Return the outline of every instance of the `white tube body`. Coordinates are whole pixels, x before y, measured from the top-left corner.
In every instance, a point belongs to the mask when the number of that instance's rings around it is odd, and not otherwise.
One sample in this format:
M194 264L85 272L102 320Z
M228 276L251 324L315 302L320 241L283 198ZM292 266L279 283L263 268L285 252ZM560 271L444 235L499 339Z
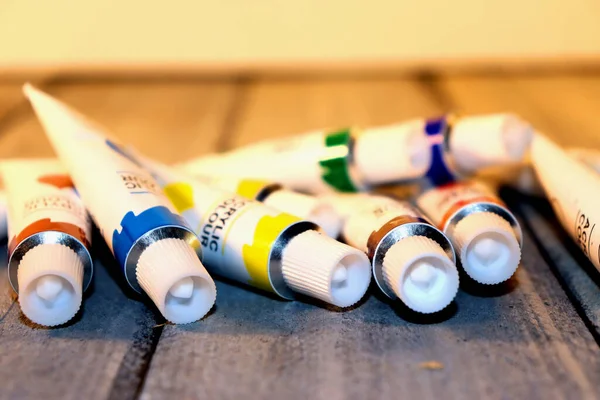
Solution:
M214 174L264 179L281 183L294 190L311 193L324 193L333 191L348 192L356 192L375 184L417 178L423 175L430 163L430 154L427 138L423 135L422 122L411 121L406 123L367 129L359 133L352 129L343 129L336 131L315 131L293 137L262 142L229 152L223 155L214 155L197 159L182 165L188 172L199 174Z
M81 294L90 284L93 273L93 263L89 252L91 240L91 222L82 202L73 189L71 180L63 166L55 159L6 160L0 165L10 207L8 217L9 242L8 247L9 264L8 273L11 286L19 295L19 301L23 311L31 320L44 325L54 325L65 322L74 316L81 303ZM36 295L36 290L44 296L43 288L55 287L51 296L44 299ZM40 256L33 256L33 249Z
M421 216L417 210L409 204L405 202L399 202L389 197L373 195L368 195L361 198L361 203L347 220L343 232L343 236L347 243L367 253L369 252L369 239L372 233L378 230L388 222L395 218L405 216L412 218L420 218Z
M85 205L119 264L128 283L135 291L147 293L165 317L173 323L188 323L197 320L207 313L214 303L216 295L214 283L198 259L190 254L200 250L197 238L185 221L176 211L150 173L142 167L131 152L107 135L103 129L52 97L26 84L25 90L56 152L68 171ZM186 286L193 289L185 299L176 296L181 282L186 282ZM142 257L150 249L154 257Z
M341 136L342 140L335 144L327 145L327 131L316 131L287 138L261 142L223 155L214 155L206 159L200 158L188 163L183 166L186 171L196 174L216 174L225 176L253 178L280 182L295 190L313 193L327 192L332 190L351 191L357 191L359 184L350 169L347 159L351 137L349 132ZM329 169L325 166L332 164L333 168Z
M318 197L289 190L278 184L264 180L233 177L194 175L194 177L207 184L241 196L249 199L259 201L266 205L276 209L315 223L330 237L338 238L342 224L341 218L336 212L332 206Z
M372 195L365 193L356 193L352 194L348 193L334 193L330 194L326 194L318 196L320 200L330 205L341 218L344 225L349 217L358 211L362 207L364 206L364 201L372 197Z
M600 230L597 225L600 221L600 213L598 209L598 198L600 198L600 178L595 171L570 156L562 149L546 138L538 134L533 142L531 157L534 169L561 224L598 270L600 270Z
M567 150L568 154L589 167L593 169L596 173L600 173L600 150L595 149L577 148L569 148Z
M433 223L443 230L447 229L451 218L457 211L471 204L482 203L489 203L504 206L501 200L485 185L476 181L464 181L457 183L430 189L426 191L418 197L417 202L418 207L431 219Z

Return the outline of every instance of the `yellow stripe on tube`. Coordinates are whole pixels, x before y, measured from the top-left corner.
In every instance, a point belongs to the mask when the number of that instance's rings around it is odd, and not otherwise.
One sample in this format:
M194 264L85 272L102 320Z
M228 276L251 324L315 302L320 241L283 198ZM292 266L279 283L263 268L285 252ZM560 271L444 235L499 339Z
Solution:
M269 264L270 254L274 243L282 232L292 224L301 221L300 218L284 213L274 216L265 216L260 219L255 229L252 245L243 245L243 259L247 270L251 277L251 285L273 292L273 289L269 277Z

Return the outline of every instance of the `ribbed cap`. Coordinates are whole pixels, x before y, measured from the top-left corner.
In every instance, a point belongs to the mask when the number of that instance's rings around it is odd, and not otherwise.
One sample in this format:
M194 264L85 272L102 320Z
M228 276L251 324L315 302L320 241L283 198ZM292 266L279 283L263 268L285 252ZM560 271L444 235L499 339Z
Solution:
M348 307L359 301L365 294L370 282L371 272L369 260L363 252L341 243L316 231L310 230L298 235L291 240L283 251L282 260L282 271L285 282L292 290L321 300L340 307Z
M533 128L514 114L496 114L462 118L457 121L452 130L449 141L450 152L460 171L468 173L473 173L485 167L503 165L522 161L524 156L530 145L533 135Z
M425 134L422 121L413 121L393 125L368 129L356 139L354 158L358 171L368 184L379 184L422 177L430 166L431 160L431 153L429 143Z
M438 243L424 236L412 236L401 240L392 246L387 252L384 258L382 272L387 286L397 295L399 299L411 309L421 313L433 313L444 309L455 298L459 284L459 275L455 264L447 255Z
M183 240L175 238L160 239L152 244L143 251L138 261L136 269L136 275L141 287L152 300L164 317L169 321L179 324L191 323L200 319L211 309L216 299L216 288L214 282L198 258L192 247Z
M265 204L281 211L297 216L301 218L315 223L320 226L327 235L333 238L338 238L342 225L342 219L335 211L333 207L317 197L303 194L288 190L283 189L272 192L263 202Z
M35 323L46 326L56 326L67 322L75 316L81 306L83 287L83 262L73 250L63 244L40 244L27 252L22 259L18 266L17 275L19 290L19 304L25 316Z
M459 222L454 230L452 239L460 258L462 266L466 273L477 282L484 284L497 284L507 280L514 274L519 264L521 253L520 246L509 223L503 218L496 214L489 212L476 212L466 217Z

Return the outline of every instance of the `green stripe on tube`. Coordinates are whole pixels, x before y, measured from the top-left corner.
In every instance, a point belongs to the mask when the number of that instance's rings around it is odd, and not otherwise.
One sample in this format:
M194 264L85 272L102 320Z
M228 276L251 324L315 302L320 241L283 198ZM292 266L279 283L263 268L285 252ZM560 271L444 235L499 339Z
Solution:
M358 190L350 176L348 162L351 142L352 138L349 129L344 129L339 131L330 133L325 136L326 153L323 158L319 162L322 168L322 180L338 191L343 192L357 192Z

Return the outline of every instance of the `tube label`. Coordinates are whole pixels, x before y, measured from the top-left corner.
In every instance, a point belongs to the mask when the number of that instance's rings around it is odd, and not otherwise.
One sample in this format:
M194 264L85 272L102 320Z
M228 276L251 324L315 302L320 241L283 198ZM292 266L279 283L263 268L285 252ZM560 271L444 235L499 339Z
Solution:
M65 233L75 238L89 250L91 238L91 223L86 210L81 200L73 189L71 180L63 167L57 160L49 159L5 161L2 166L2 172L9 203L8 216L9 243L8 248L9 256L24 239L41 232L54 231Z
M428 190L418 198L417 203L421 210L432 219L433 223L444 231L448 222L453 215L465 206L475 203L490 203L499 205L504 207L503 202L496 196L484 185L476 182L457 182Z
M126 259L133 244L142 236L150 231L164 226L179 227L185 230L189 230L181 218L176 214L169 201L151 175L141 165L134 155L124 147L108 137L99 126L57 100L43 93L30 94L30 99L51 143L68 171L83 201L111 250L124 268Z
M434 186L439 186L454 182L457 178L455 171L453 170L447 157L448 151L446 141L451 128L448 117L444 116L438 118L427 120L425 124L425 132L430 142L432 156L431 161L431 165L425 176Z
M276 292L271 282L269 269L271 260L271 252L279 236L291 225L301 220L297 217L279 212L264 205L246 198L198 183L184 182L173 182L165 186L165 192L176 207L193 227L200 240L203 252L203 262L210 272L271 292Z
M371 257L380 240L392 229L397 226L410 222L426 222L422 217L418 210L407 202L399 201L389 198L381 196L365 196L362 207L358 209L356 213L350 216L345 225L344 230L344 237L349 244L354 247L363 250Z

